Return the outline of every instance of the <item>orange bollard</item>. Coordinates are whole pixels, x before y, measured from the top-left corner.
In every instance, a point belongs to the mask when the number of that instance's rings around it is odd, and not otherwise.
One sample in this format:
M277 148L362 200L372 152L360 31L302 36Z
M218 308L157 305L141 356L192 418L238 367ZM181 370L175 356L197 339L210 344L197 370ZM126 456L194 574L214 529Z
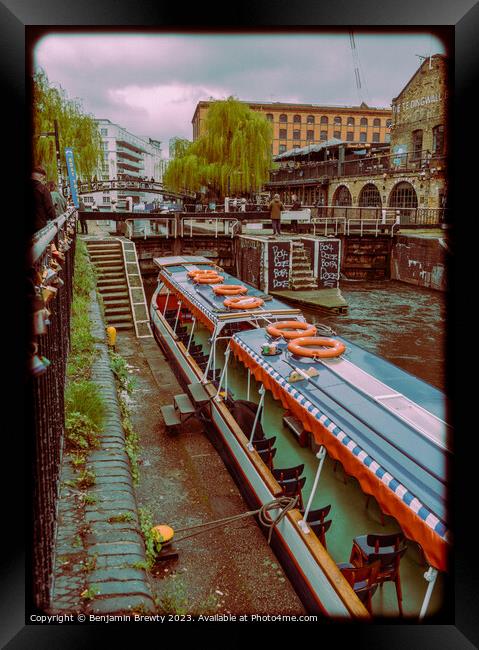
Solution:
M106 329L108 345L115 350L116 339L117 333L116 328L112 326L110 326L106 328Z

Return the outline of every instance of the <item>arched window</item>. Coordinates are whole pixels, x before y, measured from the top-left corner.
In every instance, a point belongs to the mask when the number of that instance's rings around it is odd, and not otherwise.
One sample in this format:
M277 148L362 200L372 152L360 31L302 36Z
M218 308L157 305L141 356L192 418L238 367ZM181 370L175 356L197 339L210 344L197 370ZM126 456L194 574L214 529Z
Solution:
M420 159L421 155L423 138L423 131L420 129L413 131L412 135L413 139L412 154L412 160Z
M279 121L282 123L287 123L287 115L285 114L281 114L279 117Z
M368 122L367 118L363 118L365 117L361 118L360 123L361 126L368 126Z
M345 185L340 185L337 189L334 194L333 199L333 205L340 206L352 206L352 199L351 194L349 190Z
M328 124L328 117L326 116L321 116L320 121L321 124Z
M301 123L301 116L299 115L294 115L293 119L293 123Z
M307 118L307 124L313 124L315 123L315 119L313 115L308 115Z
M272 122L273 120L273 114L269 113L268 114L267 112L266 117L267 120Z
M342 124L342 120L340 116L335 116L334 119L334 124L336 125L340 125Z
M355 125L355 119L352 117L348 117L347 120L347 126L351 126L354 127Z
M439 125L433 128L433 155L439 155L443 153L444 145L444 125Z
M382 205L381 197L378 188L373 183L368 183L362 188L360 193L358 202L360 207L381 207Z
M373 123L373 127L379 127L381 123L379 118L374 118Z
M399 209L400 213L407 215L412 209L417 208L418 204L417 196L414 187L408 182L403 181L395 185L389 196L389 207L395 208Z

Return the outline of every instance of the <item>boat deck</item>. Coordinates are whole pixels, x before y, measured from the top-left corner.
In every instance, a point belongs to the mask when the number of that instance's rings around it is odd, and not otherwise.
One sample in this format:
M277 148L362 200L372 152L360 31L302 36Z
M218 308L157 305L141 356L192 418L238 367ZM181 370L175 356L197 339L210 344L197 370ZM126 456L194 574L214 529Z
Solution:
M328 456L324 464L318 489L312 503L312 510L330 504L332 525L327 535L327 550L336 563L348 562L354 536L363 534L396 532L401 528L394 517L382 514L375 499L368 500L356 479L345 474L340 464ZM319 447L312 442L310 447L301 447L292 431L282 422L286 410L267 390L261 422L266 436L275 436L277 452L274 461L274 467L291 467L304 462L305 468L303 474L306 478L303 494L304 504L309 498L318 464L315 454ZM429 409L439 417L444 415L442 395L439 391L381 359L347 342L349 346L349 358L361 363L363 369L375 370L376 377L399 390L422 406ZM423 576L428 566L418 545L408 540L408 550L401 562L401 581L403 592L403 607L405 616L418 616L427 586ZM248 377L246 367L238 360L230 356L228 375L228 389L235 399L249 399L257 403L259 399L258 391L260 384L251 376L249 397L247 393ZM398 610L394 583L386 583L373 597L373 612L375 616L397 616ZM440 610L444 596L444 575L439 573L428 612L433 613ZM210 333L206 328L200 326L195 329L194 340L208 350ZM219 352L216 356L216 367L221 370L224 364L224 355ZM225 351L225 342L219 341L218 350ZM251 331L241 333L241 337L255 332ZM269 356L267 360L278 359Z
M245 320L245 310L241 310L225 307L224 300L228 297L216 295L209 284L196 284L187 275L188 271L209 267L212 263L197 263L186 261L185 262L162 267L161 276L167 286L180 293L191 304L202 312L214 326L220 320L224 318L230 322L236 320ZM260 298L265 302L262 306L251 310L257 316L275 313L282 315L296 315L301 316L300 310L291 307L274 297L266 294L252 285L242 281L221 270L220 275L225 279L221 286L240 284L249 290L245 298ZM161 266L161 258L156 258L154 262Z

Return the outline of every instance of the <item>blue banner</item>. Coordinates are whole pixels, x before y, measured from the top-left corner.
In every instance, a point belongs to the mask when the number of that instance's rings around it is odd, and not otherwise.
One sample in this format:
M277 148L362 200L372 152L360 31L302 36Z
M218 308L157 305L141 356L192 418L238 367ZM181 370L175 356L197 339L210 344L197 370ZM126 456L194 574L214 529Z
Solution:
M74 158L73 149L69 148L65 148L65 155L67 167L71 193L72 198L75 208L79 208L79 203L77 191L77 179L75 166L74 162Z

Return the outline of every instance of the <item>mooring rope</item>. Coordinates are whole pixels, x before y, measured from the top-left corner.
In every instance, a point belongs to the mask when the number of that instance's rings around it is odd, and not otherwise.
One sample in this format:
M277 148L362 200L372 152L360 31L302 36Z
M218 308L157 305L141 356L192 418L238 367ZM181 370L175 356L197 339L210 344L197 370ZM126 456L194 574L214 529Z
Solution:
M193 530L208 527L207 529L198 531L182 537L178 539L174 538L175 543L186 539L215 529L222 526L226 526L234 522L257 514L261 524L269 529L268 544L270 543L272 534L275 527L285 516L288 511L295 508L299 497L286 497L282 496L265 504L259 509L204 523L175 530L175 534L180 532ZM278 509L281 511L274 517L269 516L270 511Z

